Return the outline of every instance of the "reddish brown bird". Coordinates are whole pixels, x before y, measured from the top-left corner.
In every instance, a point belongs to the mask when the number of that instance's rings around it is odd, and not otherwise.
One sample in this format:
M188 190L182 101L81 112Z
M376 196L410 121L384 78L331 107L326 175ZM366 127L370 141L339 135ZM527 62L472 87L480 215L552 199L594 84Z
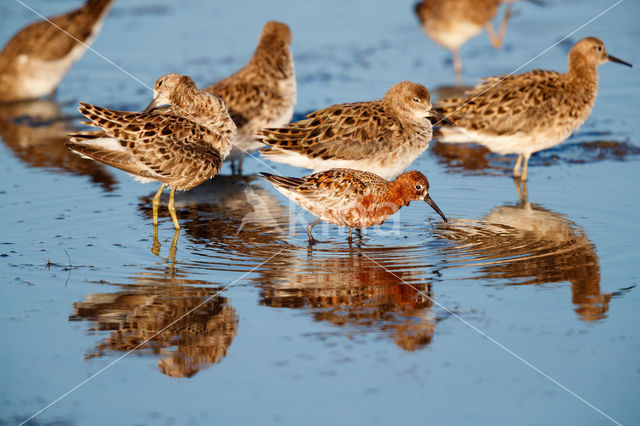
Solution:
M322 221L349 228L349 240L354 228L359 229L382 224L403 206L408 206L411 201L423 200L428 204L446 221L448 220L429 195L429 181L421 172L413 170L401 174L394 180L390 182L373 173L351 169L332 169L299 178L278 176L266 173L261 173L277 190L320 219L306 227L310 242L316 242L311 233L313 227Z

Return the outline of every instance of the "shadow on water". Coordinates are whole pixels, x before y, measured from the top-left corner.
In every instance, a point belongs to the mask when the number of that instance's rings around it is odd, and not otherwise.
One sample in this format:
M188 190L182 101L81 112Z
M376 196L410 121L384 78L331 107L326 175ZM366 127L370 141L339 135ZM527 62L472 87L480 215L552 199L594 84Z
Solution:
M67 133L72 129L69 125L71 118L63 115L59 104L49 100L38 100L34 101L0 104L0 137L7 147L11 149L16 157L31 167L52 169L57 172L66 173L90 177L92 181L102 186L105 191L112 191L116 185L116 180L111 173L107 171L105 167L92 160L82 158L68 150L64 144L68 139Z
M118 285L123 290L111 293L88 293L83 300L73 304L74 313L68 321L91 321L90 331L108 331L109 335L84 357L88 359L102 356L111 351L126 352L133 350L138 354L159 356L158 367L163 374L178 378L191 377L200 371L223 360L237 332L238 320L234 309L227 298L217 295L220 289L158 283L151 277L142 275L134 278L136 285Z
M478 220L454 220L434 230L435 236L453 242L452 246L441 249L446 261L443 268L464 268L470 272L462 279L485 280L499 280L508 285L525 285L567 282L571 283L572 301L575 311L583 321L596 321L606 317L611 298L619 293L602 293L600 287L600 268L596 249L581 227L567 219L565 215L547 210L543 206L528 202L526 192L519 203L496 207L484 217Z

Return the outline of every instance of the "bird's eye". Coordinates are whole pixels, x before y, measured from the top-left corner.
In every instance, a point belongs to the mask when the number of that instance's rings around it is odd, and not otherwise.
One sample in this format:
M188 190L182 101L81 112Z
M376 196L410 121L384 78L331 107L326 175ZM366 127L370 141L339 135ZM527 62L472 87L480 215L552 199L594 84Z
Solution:
M162 86L163 82L162 80L158 82L157 85L158 88Z
M418 184L416 186L415 184L415 188L416 190L420 190L422 189L422 185Z
M602 51L602 47L601 46L597 46L597 50L600 51Z
M417 98L413 98L412 101L418 103L421 101Z

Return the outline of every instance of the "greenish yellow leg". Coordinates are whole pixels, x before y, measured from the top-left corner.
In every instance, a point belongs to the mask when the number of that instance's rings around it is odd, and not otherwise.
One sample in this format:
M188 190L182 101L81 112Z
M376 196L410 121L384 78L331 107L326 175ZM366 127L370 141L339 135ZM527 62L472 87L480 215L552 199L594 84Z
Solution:
M518 156L513 172L514 179L520 177L520 169L522 161L522 155L518 155Z
M175 189L171 189L170 198L168 206L169 211L174 224L174 228L177 230L181 228L178 222L174 204L174 199Z
M158 224L158 209L161 195L166 185L162 184L153 199L152 205L153 211L153 221L155 226L159 225Z

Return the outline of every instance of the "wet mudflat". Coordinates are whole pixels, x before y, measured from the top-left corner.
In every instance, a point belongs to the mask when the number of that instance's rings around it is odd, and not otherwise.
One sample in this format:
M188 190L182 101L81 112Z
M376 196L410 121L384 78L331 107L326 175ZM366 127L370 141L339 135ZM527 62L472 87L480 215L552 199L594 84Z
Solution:
M35 423L86 424L138 423L195 424L394 424L598 424L639 422L636 401L640 384L639 281L640 133L637 127L640 87L639 71L610 64L600 66L600 91L591 118L566 143L532 156L527 187L517 186L510 176L515 158L497 156L478 146L433 144L412 166L429 176L432 196L452 221L444 225L429 207L415 202L380 227L366 230L349 245L345 230L324 224L316 227L317 238L330 241L308 249L304 225L313 220L256 175L261 170L299 176L302 170L246 158L243 177L230 176L228 165L217 178L175 198L182 230L176 235L163 201L160 226L154 234L150 203L157 186L137 183L125 174L74 156L63 147L67 131L81 126L76 106L80 100L120 109L140 110L150 101L151 91L90 51L62 81L55 100L0 107L0 201L3 223L0 251L0 329L5 348L0 353L0 421L17 424L91 378L31 421ZM453 84L450 54L424 37L409 3L334 2L234 5L140 1L116 3L93 48L148 85L167 71L189 74L202 86L235 72L250 56L263 23L273 18L290 24L298 84L297 117L332 103L378 98L395 82L409 80L423 83L433 92ZM544 5L517 4L502 50L493 50L485 33L463 46L464 84L474 84L478 77L511 72L615 3L571 1ZM638 4L626 0L522 69L566 69L566 54L573 43L588 34L602 38L612 54L639 65ZM0 41L36 17L17 2L0 5ZM74 8L77 1L29 2L45 16Z

